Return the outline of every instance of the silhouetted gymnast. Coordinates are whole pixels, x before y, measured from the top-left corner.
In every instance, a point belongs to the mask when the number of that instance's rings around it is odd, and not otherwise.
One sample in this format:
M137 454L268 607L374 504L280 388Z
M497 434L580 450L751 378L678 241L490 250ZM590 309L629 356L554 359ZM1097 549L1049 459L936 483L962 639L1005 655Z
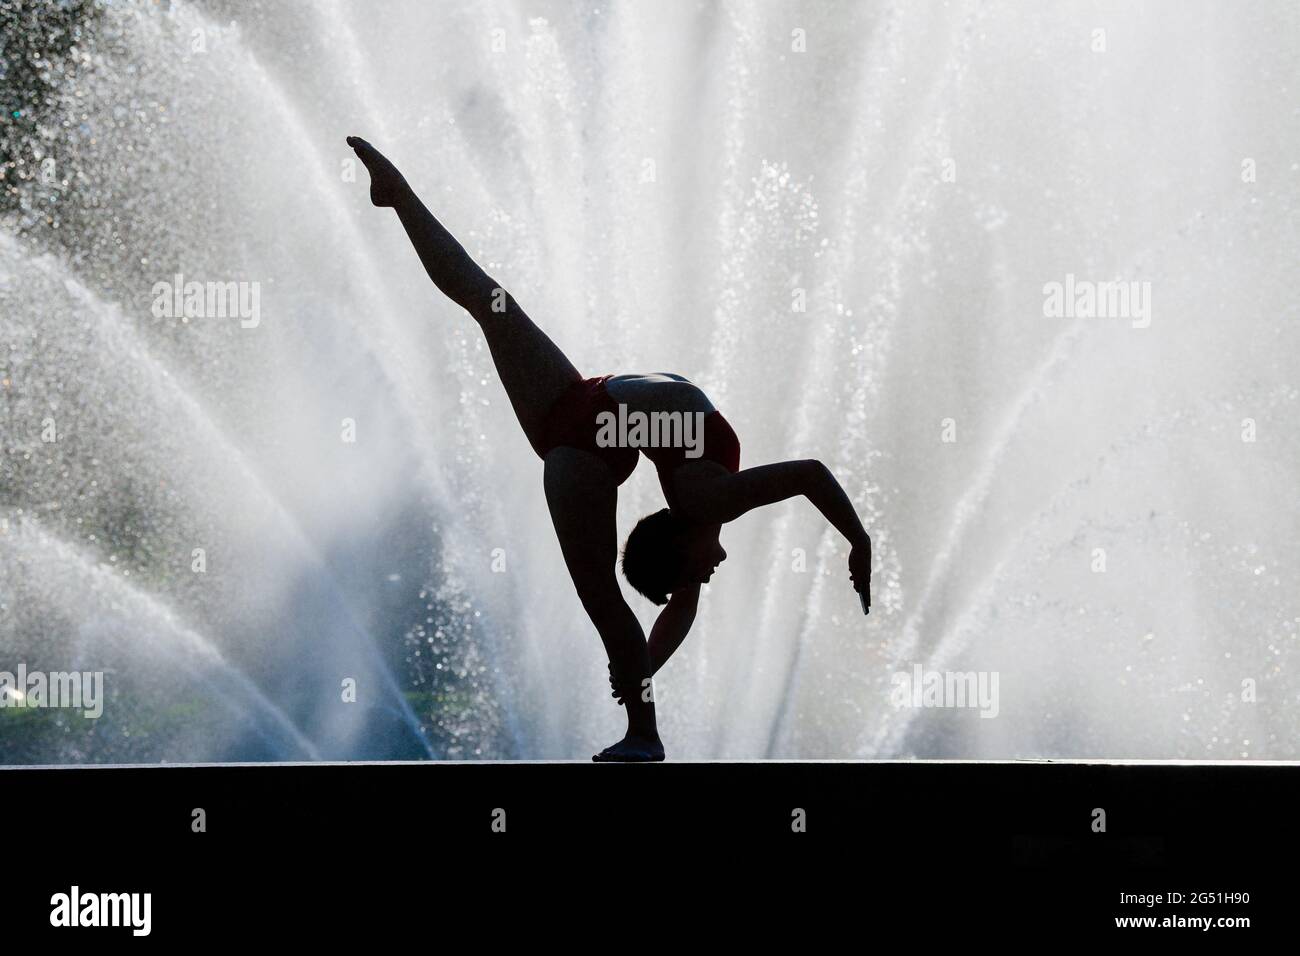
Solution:
M806 496L850 543L849 570L865 612L869 607L871 542L853 507L831 472L817 460L788 461L740 470L737 436L701 390L679 375L665 374L584 377L506 291L487 275L422 203L393 164L363 139L347 139L371 174L370 200L377 206L394 208L428 275L443 293L471 314L484 333L499 377L526 437L544 463L544 491L565 561L580 599L606 647L614 696L627 706L628 728L624 738L592 758L597 761L655 761L664 759L649 680L681 644L695 618L700 587L727 556L719 542L720 526L755 508L800 495ZM616 490L634 468L641 453L654 461L668 507L642 519L627 538L622 561L625 578L639 592L662 608L647 640L617 583ZM596 439L600 412L617 412L620 403L630 411L696 413L703 426L702 454L689 458L683 448L600 447Z

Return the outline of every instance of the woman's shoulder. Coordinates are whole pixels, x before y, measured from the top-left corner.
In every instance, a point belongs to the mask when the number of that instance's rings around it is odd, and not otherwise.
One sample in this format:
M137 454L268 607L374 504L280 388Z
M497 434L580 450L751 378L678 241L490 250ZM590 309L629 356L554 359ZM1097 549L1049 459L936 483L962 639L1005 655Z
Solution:
M708 503L725 494L726 483L734 476L722 464L705 459L684 461L666 473L660 472L659 477L666 499L671 507L682 514L687 520L708 523Z

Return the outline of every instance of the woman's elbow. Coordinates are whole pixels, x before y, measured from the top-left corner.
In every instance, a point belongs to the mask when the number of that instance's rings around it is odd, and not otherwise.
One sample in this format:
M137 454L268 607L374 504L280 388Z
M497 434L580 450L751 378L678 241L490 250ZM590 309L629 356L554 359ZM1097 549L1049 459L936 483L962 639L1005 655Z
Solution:
M833 473L820 459L804 459L801 463L806 478L814 485L821 485L828 479L833 479Z

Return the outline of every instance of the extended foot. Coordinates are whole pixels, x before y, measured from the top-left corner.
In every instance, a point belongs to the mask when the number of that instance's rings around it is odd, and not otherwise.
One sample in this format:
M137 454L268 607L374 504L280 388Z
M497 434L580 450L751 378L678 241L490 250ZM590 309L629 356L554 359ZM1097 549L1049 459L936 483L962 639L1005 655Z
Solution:
M367 141L355 136L348 136L346 142L352 147L371 175L370 197L373 204L380 207L389 207L394 205L402 191L408 188L404 178L393 164Z
M595 762L656 762L665 760L664 748L658 737L642 737L629 734L617 743L605 749L591 758Z

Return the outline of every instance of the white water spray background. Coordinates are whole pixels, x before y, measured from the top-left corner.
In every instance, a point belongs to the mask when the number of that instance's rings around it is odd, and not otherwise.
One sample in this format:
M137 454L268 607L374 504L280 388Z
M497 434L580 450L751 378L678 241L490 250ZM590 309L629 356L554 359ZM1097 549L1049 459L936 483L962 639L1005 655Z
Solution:
M607 697L602 649L568 582L541 495L541 468L518 431L474 324L430 287L392 214L367 205L364 172L347 181L345 134L365 135L393 158L439 216L586 372L673 370L699 381L740 433L744 464L819 456L838 474L872 531L877 558L872 615L864 619L847 582L845 546L802 501L762 510L723 531L730 558L707 589L693 634L655 683L670 757L974 757L1297 758L1297 307L1300 15L1288 4L1130 3L338 3L113 3L98 8L60 93L72 156L56 189L7 169L23 204L0 223L4 459L0 473L0 667L107 669L106 717L0 715L0 762L411 757L581 758L618 737L620 712ZM262 324L153 318L150 289L179 271L188 279L261 282ZM1043 317L1043 285L1066 276L1151 282L1152 323ZM893 709L891 675L913 666L999 674L998 718L967 709ZM620 535L661 501L652 468L641 466L620 495ZM341 419L357 421L356 444L340 441ZM339 700L346 677L358 681L358 703ZM57 422L58 443L40 442L45 418ZM192 549L202 547L209 570L192 573ZM647 629L654 609L631 596Z

